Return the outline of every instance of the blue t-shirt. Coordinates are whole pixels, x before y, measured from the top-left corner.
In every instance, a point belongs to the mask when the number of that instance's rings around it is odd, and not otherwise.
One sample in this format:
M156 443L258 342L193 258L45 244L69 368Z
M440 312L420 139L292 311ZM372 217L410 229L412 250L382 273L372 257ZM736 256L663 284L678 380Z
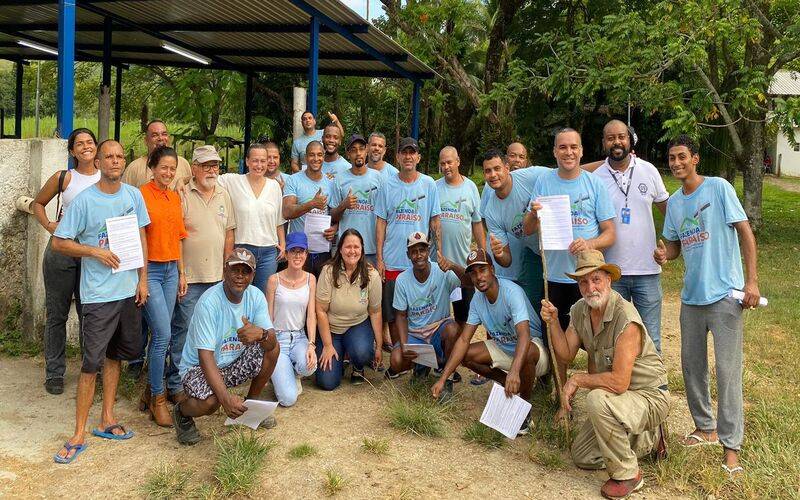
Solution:
M397 277L392 307L400 311L406 311L408 320L408 333L424 340L431 336L438 327L442 320L450 317L450 294L460 286L460 280L452 270L444 272L435 264L431 264L431 270L427 280L423 284L417 280L412 269L404 271Z
M322 188L322 194L330 197L330 181L323 175L319 181L315 181L308 177L306 171L302 171L291 175L286 180L283 197L295 196L298 205L303 204L313 199L318 191ZM305 214L290 221L290 232L304 232ZM323 215L327 215L329 212L327 207L322 210L314 208L307 213L315 213Z
M333 180L342 172L348 170L352 167L351 163L341 156L338 156L337 159L331 162L323 161L322 172L328 179Z
M388 181L389 178L399 173L399 170L388 162L384 162L383 168L379 171L375 170L380 173L384 180L384 181ZM371 169L374 170L376 169Z
M467 323L471 325L484 325L488 335L507 353L512 356L516 348L517 340L516 325L522 321L529 321L530 338L542 338L542 330L540 320L520 286L507 279L499 278L499 294L494 304L490 303L485 294L476 290L470 305Z
M139 228L149 225L150 221L140 190L122 182L119 190L113 194L104 193L94 184L83 191L72 201L53 235L65 239L76 239L80 244L107 249L109 245L106 223L107 218L136 214ZM137 270L130 270L113 273L112 268L91 257L82 257L81 262L80 295L81 303L104 303L128 298L135 295L139 279Z
M577 178L568 180L560 178L557 168L540 177L535 186L529 202L533 201L539 196L562 195L568 195L571 203L573 239L579 238L588 239L597 237L600 233L599 223L608 220L614 219L616 215L614 208L605 186L600 178L582 170ZM551 251L547 250L546 254L549 281L561 283L576 283L564 274L575 272L576 259L568 250Z
M462 177L463 181L459 186L450 186L443 177L436 181L440 204L440 218L442 229L442 250L445 258L463 267L470 249L472 238L472 223L481 221L480 204L480 197L476 186L473 181L466 177ZM437 255L435 247L431 249L431 256Z
M401 180L398 175L392 176L379 193L375 209L376 215L387 222L386 233L383 251L383 258L386 268L390 270L403 270L412 268L406 253L407 236L418 230L424 234L429 234L429 223L431 218L440 214L440 205L435 182L432 178L420 172L416 181L412 183L407 183Z
M246 317L250 323L268 330L273 328L264 293L252 285L247 288L240 303L234 304L229 301L224 290L224 283L220 282L205 291L198 300L191 319L182 353L179 372L182 378L192 368L199 365L199 349L214 351L215 362L219 368L224 368L234 362L241 354L246 346L238 340L237 330L243 326L242 316Z
M732 224L748 220L732 185L723 178L707 177L691 195L685 196L681 187L668 200L662 236L671 241L680 241L685 266L684 283L681 296L682 302L691 305L707 305L718 301L727 296L731 289L743 289L744 281L738 235Z
M301 134L298 138L293 141L291 151L291 159L298 159L301 165L305 165L305 159L306 149L309 143L315 140L321 142L323 135L323 129L318 129L310 136L306 135L305 133Z
M351 190L358 200L357 208L353 209L346 209L341 218L338 231L339 237L348 229L353 228L359 231L364 241L364 253L368 255L376 254L376 232L375 201L384 182L379 172L368 168L364 175L354 175L351 170L342 171L331 183L331 193L328 206L332 209L338 206Z

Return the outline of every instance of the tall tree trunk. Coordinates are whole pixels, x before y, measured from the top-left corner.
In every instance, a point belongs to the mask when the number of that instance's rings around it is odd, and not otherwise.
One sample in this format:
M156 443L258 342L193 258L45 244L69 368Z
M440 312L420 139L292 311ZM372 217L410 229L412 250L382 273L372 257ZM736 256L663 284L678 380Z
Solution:
M745 125L745 154L742 158L743 188L744 200L743 207L754 231L758 231L762 225L762 193L764 172L763 167L764 133L764 124L760 121L754 121Z

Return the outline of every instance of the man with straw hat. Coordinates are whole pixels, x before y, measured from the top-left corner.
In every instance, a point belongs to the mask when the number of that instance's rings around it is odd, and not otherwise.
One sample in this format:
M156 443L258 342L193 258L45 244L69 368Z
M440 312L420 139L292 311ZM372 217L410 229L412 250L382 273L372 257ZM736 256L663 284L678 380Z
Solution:
M642 488L644 481L636 459L654 451L659 459L666 455L665 438L662 425L670 412L666 368L635 307L611 288L611 282L620 279L621 273L619 266L607 263L599 250L586 250L578 253L575 272L566 274L578 283L582 298L571 307L569 327L564 332L559 322L557 309L547 300L542 301L541 316L550 328L552 346L558 362L567 364L573 361L580 347L588 353L588 373L576 373L563 385L561 405L564 411L571 412L571 400L578 388L589 389L585 402L587 419L574 441L570 452L577 467L588 469L606 468L610 478L600 489L604 498L623 498Z

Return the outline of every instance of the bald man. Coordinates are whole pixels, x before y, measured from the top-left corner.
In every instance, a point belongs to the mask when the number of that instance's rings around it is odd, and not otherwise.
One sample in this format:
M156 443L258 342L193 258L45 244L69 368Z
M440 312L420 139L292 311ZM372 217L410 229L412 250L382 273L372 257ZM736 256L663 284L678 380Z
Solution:
M466 267L466 259L474 239L478 248L485 248L485 236L481 222L480 205L480 197L476 186L473 181L460 173L460 160L457 150L451 146L446 146L440 151L438 163L443 177L436 181L441 210L440 218L442 227L442 253L445 260L461 268ZM453 302L454 316L459 327L463 327L469 312L469 305L475 291L469 278L462 281L461 299ZM443 268L449 268L448 264L440 263ZM437 255L434 250L430 255Z
M528 153L526 147L520 142L513 142L507 147L506 158L510 171L529 167Z

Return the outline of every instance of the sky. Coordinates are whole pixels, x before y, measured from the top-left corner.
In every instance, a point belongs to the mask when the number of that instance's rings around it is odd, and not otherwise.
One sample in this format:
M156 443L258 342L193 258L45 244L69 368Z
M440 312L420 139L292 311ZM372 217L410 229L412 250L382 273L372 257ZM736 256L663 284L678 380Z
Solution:
M379 17L384 14L381 5L380 0L342 0L346 5L360 15L366 18L367 3L369 2L369 12L370 20Z

